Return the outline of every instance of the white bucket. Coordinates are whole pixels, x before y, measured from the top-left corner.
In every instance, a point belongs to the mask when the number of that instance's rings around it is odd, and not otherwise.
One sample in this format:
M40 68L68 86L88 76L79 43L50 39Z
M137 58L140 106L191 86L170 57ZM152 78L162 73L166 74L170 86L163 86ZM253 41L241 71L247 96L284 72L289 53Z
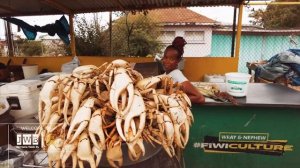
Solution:
M226 91L231 95L235 97L243 97L247 95L248 86L251 75L244 73L230 72L232 73L227 73L225 74L226 82Z
M24 73L24 78L27 79L35 76L38 75L38 65L22 65L23 75Z

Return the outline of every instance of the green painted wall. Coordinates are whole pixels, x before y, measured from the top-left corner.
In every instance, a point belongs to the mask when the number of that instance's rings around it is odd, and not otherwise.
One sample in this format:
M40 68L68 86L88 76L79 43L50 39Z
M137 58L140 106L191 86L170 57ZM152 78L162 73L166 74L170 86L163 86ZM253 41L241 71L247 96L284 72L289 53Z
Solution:
M267 60L276 54L291 48L297 48L297 46L292 43L288 35L282 36L272 36L252 35L241 35L241 42L240 55L239 60L238 71L246 73L249 71L246 67L246 62L253 62L259 60ZM211 52L210 56L215 57L222 57L231 55L231 43L232 37L229 35L213 34L212 39ZM300 41L300 37L296 36L295 40L296 42Z

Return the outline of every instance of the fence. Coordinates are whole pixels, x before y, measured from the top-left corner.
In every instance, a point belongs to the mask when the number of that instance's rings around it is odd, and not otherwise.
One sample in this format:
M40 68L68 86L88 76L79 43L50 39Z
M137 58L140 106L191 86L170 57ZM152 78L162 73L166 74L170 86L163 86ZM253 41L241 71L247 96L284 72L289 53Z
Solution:
M171 9L149 10L147 15L141 14L122 13L118 12L113 13L113 20L111 30L108 23L109 17L108 13L95 14L91 17L87 17L77 16L75 20L75 30L77 55L114 56L152 56L161 55L165 47L170 44L176 36L183 36L187 42L185 48L184 57L230 57L232 52L232 21L227 24L222 23L219 19L211 19L204 15L196 11L199 9L177 8ZM259 60L266 60L279 52L292 48L297 48L299 43L300 30L266 30L256 26L243 26L243 30L241 40L238 72L247 72L246 62L251 62ZM70 55L70 47L58 39L45 39L38 41L14 40L14 52L16 56L59 56ZM5 43L0 43L0 55L7 56L7 46L3 45ZM233 7L230 10L233 17Z
M280 52L285 51L292 48L299 48L300 31L296 30L290 30L292 31L287 30L271 31L265 30L267 31L260 31L255 33L249 32L244 33L241 37L241 44L239 58L239 66L238 71L246 73L248 70L246 67L246 62L252 62L256 61L267 60L276 54ZM213 34L212 47L212 52L211 57L229 56L231 52L230 48L231 44L230 42L232 38L230 33L226 35L227 34L220 34L220 32L216 32Z

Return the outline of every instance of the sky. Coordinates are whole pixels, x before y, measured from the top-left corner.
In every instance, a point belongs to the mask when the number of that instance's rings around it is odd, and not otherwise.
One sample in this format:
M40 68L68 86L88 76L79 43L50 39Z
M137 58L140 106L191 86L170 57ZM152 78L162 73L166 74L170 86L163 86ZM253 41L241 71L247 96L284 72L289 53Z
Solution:
M229 7L226 6L222 7L196 7L188 8L196 12L212 19L220 22L226 24L232 24L233 20L233 15L234 9L233 7ZM266 5L254 5L247 7L248 6L244 6L243 11L242 24L250 24L250 22L251 18L247 16L251 13L251 10L265 9L266 7ZM238 9L237 12L238 14Z
M233 7L191 7L193 8L188 8L198 13L215 20L225 24L232 24L233 16ZM61 15L51 15L46 16L42 16L20 17L16 17L23 20L29 24L32 25L37 25L42 26L48 24L53 23L61 17ZM267 6L263 5L265 6L256 6L246 7L244 6L242 22L244 24L250 24L249 20L251 20L248 16L252 9L252 8L256 9L261 8L263 9ZM107 11L106 13L101 13L101 15L98 15L101 22L101 24L107 24L109 16ZM4 39L5 38L5 34L4 23L2 19L0 19L0 39ZM25 37L22 31L21 32L17 32L17 27L14 25L12 25L13 33L20 35L23 37ZM93 15L91 14L85 14L85 17L93 17ZM38 33L38 37L39 36L43 35L40 33ZM80 17L84 15L79 15L76 17ZM66 18L68 19L68 17L66 14Z

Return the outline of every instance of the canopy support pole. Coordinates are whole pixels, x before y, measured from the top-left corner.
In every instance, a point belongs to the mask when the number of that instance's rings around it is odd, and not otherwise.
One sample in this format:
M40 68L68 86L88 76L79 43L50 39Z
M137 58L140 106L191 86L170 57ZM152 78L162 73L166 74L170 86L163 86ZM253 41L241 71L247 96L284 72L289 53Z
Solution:
M239 6L239 10L238 21L237 32L236 41L235 56L237 58L239 57L240 47L241 34L242 30L242 24L243 8L243 4L242 2Z
M4 21L5 25L6 40L8 48L8 55L9 57L13 57L14 56L14 52L13 41L11 29L11 23L6 21Z
M71 52L72 56L76 56L76 52L75 39L74 28L74 24L73 20L74 18L74 14L69 14L70 29L70 33L71 43L70 41Z
M236 38L235 40L236 35L235 37L236 33L236 18L237 8L238 7L234 6L234 12L233 16L234 14L233 22L232 33L232 37L231 52L231 57L234 57L234 52L235 42Z

